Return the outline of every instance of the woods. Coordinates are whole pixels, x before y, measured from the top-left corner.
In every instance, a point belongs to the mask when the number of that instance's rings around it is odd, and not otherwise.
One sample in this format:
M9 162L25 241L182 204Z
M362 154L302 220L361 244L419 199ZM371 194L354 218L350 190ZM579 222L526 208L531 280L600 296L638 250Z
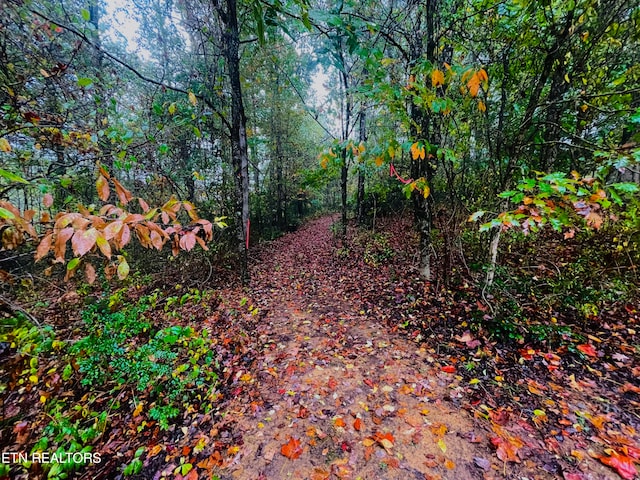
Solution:
M276 467L298 478L404 478L408 472L427 478L635 478L640 457L638 291L640 171L640 7L630 0L417 1L407 2L191 0L102 2L98 0L0 0L0 338L2 411L0 445L14 455L0 463L2 478L279 478ZM425 405L437 399L452 406L459 429L471 439L447 453L447 412ZM406 356L397 369L366 384L375 351L391 366L396 359L385 349L391 344ZM264 465L251 464L244 437L273 453ZM271 410L288 430L279 433L265 412ZM33 454L55 454L65 461L33 461ZM237 428L226 421L230 412L242 412ZM334 394L335 409L316 403ZM304 353L326 359L312 366ZM382 331L375 346L364 337ZM314 375L332 367L331 380Z

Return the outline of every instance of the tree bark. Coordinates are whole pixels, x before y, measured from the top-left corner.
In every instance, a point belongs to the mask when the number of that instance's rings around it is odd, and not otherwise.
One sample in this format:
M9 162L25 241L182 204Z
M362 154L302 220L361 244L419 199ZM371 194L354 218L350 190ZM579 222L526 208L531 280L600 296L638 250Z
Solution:
M356 216L358 225L362 225L364 222L365 213L364 211L365 179L364 164L361 160L359 167L358 174L357 195ZM367 139L366 126L366 113L363 106L359 114L359 138L360 142L365 143Z
M237 0L225 0L226 11L220 15L224 25L223 40L224 47L223 52L227 65L231 92L231 151L236 190L236 209L235 213L238 247L240 259L241 278L244 285L250 281L248 267L248 239L247 235L249 218L249 171L248 150L246 128L246 118L243 101L240 74L240 56L239 52L240 42L237 14Z

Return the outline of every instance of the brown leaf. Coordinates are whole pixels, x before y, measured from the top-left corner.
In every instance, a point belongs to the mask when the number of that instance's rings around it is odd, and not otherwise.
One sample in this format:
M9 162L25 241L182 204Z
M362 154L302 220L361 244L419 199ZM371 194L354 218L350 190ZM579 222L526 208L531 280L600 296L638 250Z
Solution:
M303 451L301 444L299 440L293 437L289 437L289 441L285 444L281 446L281 454L288 458L292 460L296 459L300 457Z
M123 187L121 183L117 179L113 178L112 180L116 189L116 193L122 205L126 205L133 197L130 191Z
M79 257L83 256L91 250L95 244L98 236L98 232L95 228L91 228L88 230L77 230L74 234L71 242L73 251L75 256Z
M36 262L40 260L46 256L51 249L52 237L52 233L49 233L44 237L38 246L36 250L35 257Z
M74 235L74 230L71 226L63 229L58 232L55 240L54 251L56 262L64 262L65 253L66 249L66 242Z
M101 174L98 178L96 182L96 188L98 195L101 200L105 202L109 199L110 191L107 179Z
M138 198L138 201L140 206L144 213L145 213L149 212L150 208L146 201L141 198Z
M85 263L85 277L87 281L90 285L94 283L96 279L96 275L95 268L89 263Z

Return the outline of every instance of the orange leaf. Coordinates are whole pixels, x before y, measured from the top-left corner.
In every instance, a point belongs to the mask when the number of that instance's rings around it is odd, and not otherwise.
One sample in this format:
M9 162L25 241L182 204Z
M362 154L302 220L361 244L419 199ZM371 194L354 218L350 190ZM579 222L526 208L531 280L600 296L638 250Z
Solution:
M353 423L353 427L356 431L360 431L362 427L362 422L360 418L356 418Z
M339 417L334 420L334 425L337 427L345 427L346 425L345 421L340 417Z
M40 260L45 257L48 253L51 247L52 234L50 233L44 237L38 246L36 250L35 259L36 262Z
M520 439L514 437L509 439L498 437L491 438L491 442L497 449L496 453L499 459L505 462L510 461L520 463L520 460L517 455L519 450L524 444Z
M303 451L300 441L297 439L289 436L289 441L285 444L281 446L281 454L288 458L292 460L296 459L300 457Z
M125 188L122 185L117 179L113 178L112 180L116 189L116 193L121 203L125 205L133 198L132 194Z
M626 480L633 480L636 476L637 472L633 462L633 459L624 455L620 454L613 450L612 449L609 457L601 456L599 458L602 463L616 470L620 476Z
M594 347L590 344L581 344L576 347L578 350L586 355L593 357L597 357L597 353Z
M99 175L98 179L96 183L96 188L98 195L101 200L106 202L109 199L110 191L107 179L103 175Z
M443 72L438 69L433 69L431 77L432 81L432 85L434 88L439 86L440 85L444 85L445 81Z
M86 254L92 249L96 242L98 236L98 232L95 228L91 228L86 231L81 230L77 230L73 236L71 243L73 251L76 257L80 257Z
M54 251L55 258L57 262L64 262L65 253L66 249L66 243L72 236L75 230L71 227L67 227L58 232L55 242Z

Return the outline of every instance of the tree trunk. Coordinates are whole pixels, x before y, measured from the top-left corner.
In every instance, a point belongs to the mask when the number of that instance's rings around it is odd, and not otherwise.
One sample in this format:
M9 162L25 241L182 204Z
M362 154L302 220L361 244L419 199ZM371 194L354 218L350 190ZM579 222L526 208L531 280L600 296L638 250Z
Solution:
M249 168L246 128L246 118L243 101L240 74L240 58L239 51L240 41L237 17L237 7L236 0L226 0L226 11L222 19L225 27L224 35L224 55L227 65L231 90L231 133L230 131L232 162L236 187L236 209L235 214L238 246L240 258L242 284L247 284L249 280L248 263L248 243L249 201Z
M358 175L357 196L356 214L358 225L363 225L365 214L364 210L365 180L364 163L361 161L359 165ZM359 116L359 138L360 142L365 143L367 139L366 130L366 114L363 106Z
M348 156L346 143L349 137L349 131L351 119L351 112L352 108L349 90L349 81L348 74L344 71L340 72L345 98L345 111L342 137L345 145L342 151L341 182L340 181L341 189L341 234L343 243L346 242L347 230L347 197L348 175ZM344 66L344 59L341 64Z

